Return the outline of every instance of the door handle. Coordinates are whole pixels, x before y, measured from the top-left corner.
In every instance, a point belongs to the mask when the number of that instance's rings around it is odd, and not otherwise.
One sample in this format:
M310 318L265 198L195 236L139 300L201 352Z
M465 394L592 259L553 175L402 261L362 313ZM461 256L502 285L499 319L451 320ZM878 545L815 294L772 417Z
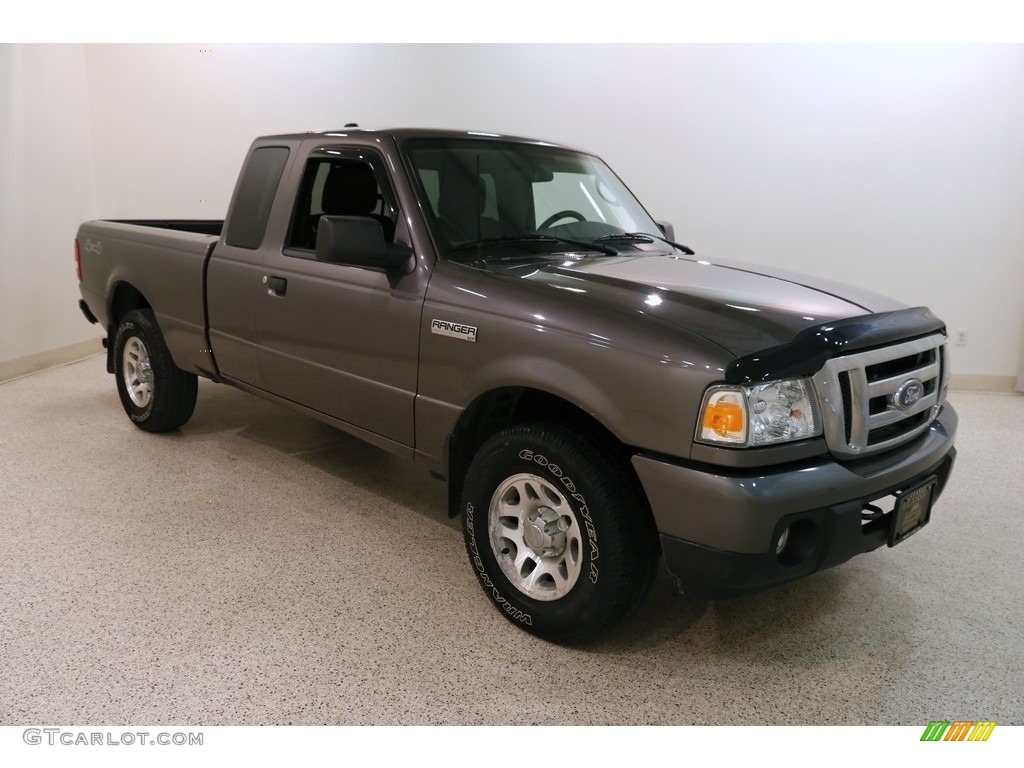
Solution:
M287 289L287 280L283 278L271 276L264 276L263 282L267 285L267 290L268 294L278 296L284 296Z

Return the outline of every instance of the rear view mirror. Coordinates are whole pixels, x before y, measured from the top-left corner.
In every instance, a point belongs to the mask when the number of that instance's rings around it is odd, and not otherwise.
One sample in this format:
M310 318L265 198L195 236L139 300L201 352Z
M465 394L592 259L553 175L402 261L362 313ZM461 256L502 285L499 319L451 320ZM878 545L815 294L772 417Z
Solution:
M361 216L324 215L320 217L317 227L316 260L391 271L406 266L413 251L406 246L386 243L380 222L373 218Z
M545 165L538 165L533 170L531 181L536 183L551 182L554 178L554 174L551 168Z
M657 221L655 222L667 240L671 241L675 241L674 226L670 222L664 221Z

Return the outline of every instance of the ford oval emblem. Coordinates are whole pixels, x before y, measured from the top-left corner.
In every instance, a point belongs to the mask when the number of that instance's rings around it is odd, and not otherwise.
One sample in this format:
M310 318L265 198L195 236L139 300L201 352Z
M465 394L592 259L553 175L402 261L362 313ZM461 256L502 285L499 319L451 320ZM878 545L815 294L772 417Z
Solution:
M892 396L893 405L900 410L907 410L914 406L923 396L925 390L923 382L915 377L904 382Z

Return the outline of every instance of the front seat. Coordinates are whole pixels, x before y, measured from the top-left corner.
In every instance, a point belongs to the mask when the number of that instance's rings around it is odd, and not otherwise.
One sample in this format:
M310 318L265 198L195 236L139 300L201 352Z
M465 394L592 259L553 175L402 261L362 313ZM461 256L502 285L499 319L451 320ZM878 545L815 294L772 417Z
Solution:
M381 224L386 242L392 242L396 224L386 216L374 213L379 199L377 182L372 168L365 163L357 161L340 161L332 167L326 178L322 198L323 215L340 215L373 218ZM314 224L313 242L315 243L315 222Z

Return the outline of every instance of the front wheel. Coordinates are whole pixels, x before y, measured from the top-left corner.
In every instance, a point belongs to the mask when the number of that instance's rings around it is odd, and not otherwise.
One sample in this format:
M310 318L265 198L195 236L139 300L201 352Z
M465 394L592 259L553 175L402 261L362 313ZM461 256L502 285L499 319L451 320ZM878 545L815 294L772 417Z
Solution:
M612 452L559 425L535 423L511 427L493 436L480 447L467 472L462 498L463 528L469 558L486 594L509 620L536 635L556 642L571 643L585 641L616 624L640 603L652 582L658 556L656 531L643 492L625 460L615 461Z
M151 309L129 311L119 323L114 339L115 374L119 396L126 413L139 428L152 433L172 430L187 422L193 413L197 397L197 376L181 370L175 366Z

